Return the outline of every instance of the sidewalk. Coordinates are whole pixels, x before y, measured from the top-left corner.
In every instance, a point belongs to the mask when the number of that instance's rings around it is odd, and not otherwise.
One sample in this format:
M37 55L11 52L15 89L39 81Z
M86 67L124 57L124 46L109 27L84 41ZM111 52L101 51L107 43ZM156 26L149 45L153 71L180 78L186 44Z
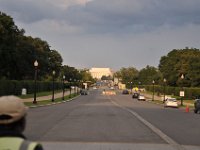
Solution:
M153 96L152 94L147 93L143 92L142 94L144 94L144 95L148 100L152 100ZM154 100L163 101L163 96L161 95L162 96L157 96L155 93L154 98ZM186 101L185 103L183 99L183 105L192 106L194 106L194 104L188 103ZM171 96L167 95L166 94L166 98Z
M52 99L52 94L50 95L38 97L36 97L36 100L39 101L48 100ZM55 93L54 96L55 99L60 98L63 96L63 92L59 92L61 93ZM34 98L32 97L33 98L22 99L24 103L25 102L32 102ZM68 96L70 93L70 91L65 91L64 96ZM75 92L72 90L71 93L72 94Z

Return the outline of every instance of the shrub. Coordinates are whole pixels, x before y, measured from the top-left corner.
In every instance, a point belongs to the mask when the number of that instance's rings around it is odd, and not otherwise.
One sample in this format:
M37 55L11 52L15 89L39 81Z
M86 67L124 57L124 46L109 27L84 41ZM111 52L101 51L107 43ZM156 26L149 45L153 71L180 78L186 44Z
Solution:
M0 80L0 96L7 95L21 95L22 89L25 88L27 89L27 94L35 93L34 92L35 86L35 82L33 81L24 81L8 80ZM50 91L52 90L53 86L52 82L46 82L38 81L37 84L37 92ZM54 85L54 89L57 90L62 89L62 85L63 86L61 82L55 82Z

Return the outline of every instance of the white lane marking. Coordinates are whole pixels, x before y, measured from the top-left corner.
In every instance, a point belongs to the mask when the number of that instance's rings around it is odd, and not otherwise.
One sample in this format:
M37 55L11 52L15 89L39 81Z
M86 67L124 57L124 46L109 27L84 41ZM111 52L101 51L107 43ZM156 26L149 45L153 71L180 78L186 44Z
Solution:
M138 114L135 112L123 106L122 106L115 102L109 97L108 99L115 105L120 108L126 111L127 111L133 115L137 118L148 127L155 133L159 136L165 141L177 150L185 150L185 148L183 147L175 141L165 134L159 129L157 128L153 125Z

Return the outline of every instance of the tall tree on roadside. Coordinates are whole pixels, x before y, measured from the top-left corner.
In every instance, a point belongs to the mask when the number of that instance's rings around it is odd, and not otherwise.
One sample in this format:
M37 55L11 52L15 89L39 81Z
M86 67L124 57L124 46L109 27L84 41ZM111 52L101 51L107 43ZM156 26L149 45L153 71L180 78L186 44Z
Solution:
M138 77L138 73L139 73L137 69L133 67L124 68L124 67L120 69L120 71L122 82L123 83L134 82L132 83L137 82Z
M191 49L186 47L185 49L175 49L171 51L165 56L161 57L160 63L159 65L159 69L163 75L163 77L167 79L167 83L171 86L200 86L200 70L198 69L200 66L200 50L195 48L191 48ZM184 75L184 79L183 80L180 78L182 74Z
M17 52L16 46L17 47L19 42L19 38L24 35L24 31L23 29L21 30L16 26L12 18L4 13L0 11L0 69L0 78L12 78L13 76L13 72L16 73L17 73L16 62L17 64L17 60L16 56Z
M160 72L157 68L150 66L147 65L145 69L144 67L141 71L140 69L139 73L138 80L142 82L143 84L147 85L151 85L153 80L157 82L157 84L160 80L162 76Z

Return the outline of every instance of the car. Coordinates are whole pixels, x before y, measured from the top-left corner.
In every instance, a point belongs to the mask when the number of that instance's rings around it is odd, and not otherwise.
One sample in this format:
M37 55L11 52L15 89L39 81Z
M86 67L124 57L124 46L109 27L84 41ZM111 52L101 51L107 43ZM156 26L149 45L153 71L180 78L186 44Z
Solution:
M98 87L94 86L93 89L96 90L97 88Z
M110 87L111 90L114 90L114 87Z
M164 107L173 107L178 108L178 103L176 99L177 98L167 98L164 102Z
M138 99L139 95L139 93L133 93L132 98L134 98Z
M195 99L194 104L194 113L200 113L200 99Z
M129 94L129 91L126 89L122 91L122 94Z
M141 93L138 97L138 100L142 100L145 101L146 100L144 96L145 95L141 95Z
M82 95L88 95L88 94L87 90L81 90L80 93Z

